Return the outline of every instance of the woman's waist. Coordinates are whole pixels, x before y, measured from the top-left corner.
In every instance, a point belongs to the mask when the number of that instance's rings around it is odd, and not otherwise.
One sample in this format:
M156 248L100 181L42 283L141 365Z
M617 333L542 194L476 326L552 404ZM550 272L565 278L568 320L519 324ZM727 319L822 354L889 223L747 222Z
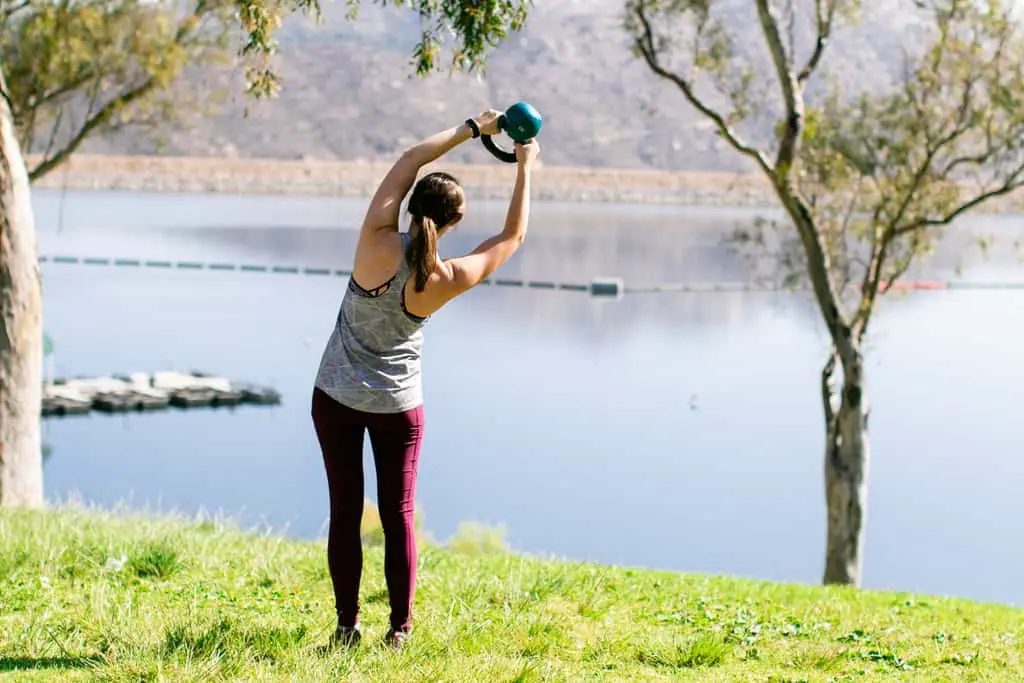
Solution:
M341 390L368 391L390 393L417 391L421 381L421 366L419 357L386 360L363 358L356 354L349 354L341 350L335 354L325 353L320 365L317 376L317 384Z
M418 366L421 361L421 344L410 341L392 344L375 344L365 341L342 337L338 339L336 344L328 345L327 354L335 353L346 358L351 364L360 366L385 370L389 368L406 368L412 366Z
M415 341L377 347L343 334L333 334L328 342L323 355L323 363L344 366L349 366L353 369L387 375L400 375L418 372L421 361L421 345Z

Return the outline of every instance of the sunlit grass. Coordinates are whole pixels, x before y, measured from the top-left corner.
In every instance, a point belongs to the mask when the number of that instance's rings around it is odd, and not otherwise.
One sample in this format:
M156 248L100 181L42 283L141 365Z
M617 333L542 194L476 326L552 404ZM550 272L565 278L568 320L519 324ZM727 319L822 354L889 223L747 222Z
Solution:
M388 623L379 523L369 509L363 535L367 545L362 592L365 639L356 651L323 650L332 629L333 600L322 543L298 542L239 530L222 521L140 516L65 508L44 512L0 511L0 673L16 671L11 680L479 681L680 680L709 681L1024 681L1024 611L951 599L776 584L546 560L509 554L497 531L469 525L444 545L422 538L414 636L405 651L395 653L377 644Z

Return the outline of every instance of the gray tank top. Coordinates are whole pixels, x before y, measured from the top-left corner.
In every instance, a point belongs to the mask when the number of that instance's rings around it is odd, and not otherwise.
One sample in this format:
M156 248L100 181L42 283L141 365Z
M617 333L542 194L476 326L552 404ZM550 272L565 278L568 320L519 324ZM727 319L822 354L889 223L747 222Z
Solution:
M416 407L422 403L421 370L422 327L428 319L412 315L405 307L404 294L405 284L413 272L404 255L411 239L408 233L400 233L403 255L393 279L373 292L366 291L351 277L341 303L335 326L328 340L315 381L316 386L339 402L354 409L374 413L402 412Z

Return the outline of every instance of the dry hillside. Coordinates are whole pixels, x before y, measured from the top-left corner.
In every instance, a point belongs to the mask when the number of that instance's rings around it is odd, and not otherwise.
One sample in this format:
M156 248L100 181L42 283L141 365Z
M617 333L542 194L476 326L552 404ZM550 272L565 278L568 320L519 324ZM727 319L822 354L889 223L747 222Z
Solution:
M410 57L417 33L415 19L407 10L382 9L365 1L358 22L345 21L343 1L325 2L323 25L301 18L290 18L283 33L279 64L286 86L278 100L256 104L242 95L238 70L209 71L189 78L231 91L218 115L190 122L186 128L168 133L162 151L139 132L89 142L84 152L205 156L371 160L385 158L410 141L492 105L500 108L522 98L536 105L544 116L544 161L552 165L689 170L737 170L744 168L670 85L655 78L629 50L621 19L623 0L544 0L538 3L525 30L494 52L486 78L435 76L423 81L411 76ZM898 66L901 41L918 40L906 27L906 17L891 10L896 0L884 0L863 26L840 33L824 66L856 87L881 87ZM763 57L763 42L751 2L723 0L719 7L731 17L734 38L753 59ZM480 162L490 158L478 144L457 149L453 161ZM772 89L771 72L765 71L764 86ZM769 130L763 121L752 134Z

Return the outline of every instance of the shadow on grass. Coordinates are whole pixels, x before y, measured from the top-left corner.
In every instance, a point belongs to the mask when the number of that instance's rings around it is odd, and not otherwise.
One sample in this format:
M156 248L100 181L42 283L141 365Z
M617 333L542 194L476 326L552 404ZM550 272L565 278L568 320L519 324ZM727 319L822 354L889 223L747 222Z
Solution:
M92 666L101 660L96 657L77 657L73 656L41 657L36 658L28 657L12 657L0 656L0 672L19 671L38 669L67 669L86 668Z

